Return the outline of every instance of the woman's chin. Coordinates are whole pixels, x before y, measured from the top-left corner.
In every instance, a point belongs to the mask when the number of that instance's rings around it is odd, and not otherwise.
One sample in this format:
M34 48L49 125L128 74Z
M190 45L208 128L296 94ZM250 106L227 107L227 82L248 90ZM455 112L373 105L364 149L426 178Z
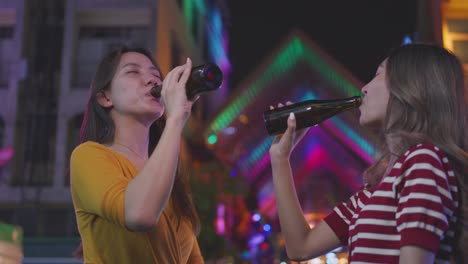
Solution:
M159 112L155 114L155 120L157 120L161 118L162 116L163 118L164 112L164 111L160 112Z
M366 120L361 118L359 121L360 125L365 128L369 130L375 131L379 131L382 127L382 122L374 120L370 121L371 120Z
M157 107L153 107L150 109L148 109L148 112L157 119L158 119L163 116L165 109L162 105L158 105Z
M362 113L359 118L359 123L360 125L365 127L367 123L366 120L362 115Z

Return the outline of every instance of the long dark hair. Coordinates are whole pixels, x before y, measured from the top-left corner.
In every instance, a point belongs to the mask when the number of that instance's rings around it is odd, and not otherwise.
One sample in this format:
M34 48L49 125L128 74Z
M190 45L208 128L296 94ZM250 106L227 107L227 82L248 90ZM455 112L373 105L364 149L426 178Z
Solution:
M430 142L438 147L448 156L455 173L461 198L458 214L460 225L456 229L457 240L463 235L463 227L467 212L466 203L467 197L466 186L468 178L467 98L463 68L462 64L454 54L439 46L427 44L413 44L399 47L390 53L386 61L386 81L390 96L385 119L380 133L382 157L372 166L365 173L366 180L374 186L380 181L389 166L410 147L419 143ZM463 247L463 240L460 241L456 256L461 257L460 251Z
M122 55L128 52L136 52L142 54L148 58L159 71L162 74L158 65L149 51L143 48L135 47L123 46L108 53L101 61L98 66L92 82L80 132L80 144L88 141L92 141L104 144L113 142L115 132L115 126L114 122L110 116L109 110L101 106L97 101L98 96L111 88L111 83L114 76ZM171 196L175 211L179 217L179 222L183 217L191 223L194 233L198 235L200 228L200 223L199 218L192 200L187 174L184 173L179 162ZM150 156L157 145L165 125L165 117L163 116L150 126L148 153ZM76 256L80 256L79 247L75 253Z

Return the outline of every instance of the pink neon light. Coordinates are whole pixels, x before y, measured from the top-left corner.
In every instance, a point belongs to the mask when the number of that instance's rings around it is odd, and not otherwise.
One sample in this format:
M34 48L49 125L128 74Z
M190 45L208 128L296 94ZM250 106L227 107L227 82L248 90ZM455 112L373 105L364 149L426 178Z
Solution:
M14 153L14 149L11 147L6 147L1 149L0 150L0 167L2 167L4 165L12 158Z
M225 214L225 206L222 204L218 204L217 211L217 217L215 221L216 233L220 235L226 234L225 233L225 222L224 218Z

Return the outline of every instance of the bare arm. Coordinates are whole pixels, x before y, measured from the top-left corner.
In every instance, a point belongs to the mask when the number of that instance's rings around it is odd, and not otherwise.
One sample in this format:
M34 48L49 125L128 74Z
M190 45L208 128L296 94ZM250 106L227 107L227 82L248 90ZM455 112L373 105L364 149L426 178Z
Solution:
M422 263L420 264L427 263L434 263L435 256L433 252L417 246L402 246L401 251L399 263L402 264L415 264Z
M326 222L322 222L313 229L311 229L305 218L296 194L291 167L289 161L290 155L294 147L307 131L299 131L296 136L295 127L296 123L293 115L288 120L288 128L284 134L276 137L270 149L270 155L271 159L274 188L276 196L279 217L282 232L285 239L288 256L292 259L299 260L303 260L318 256L340 245L339 239L331 229Z
M184 66L177 67L169 73L164 81L162 93L165 100L165 104L167 115L166 125L156 148L149 158L145 165L139 173L128 185L125 192L125 221L128 228L134 231L145 231L152 228L158 221L160 216L166 205L171 193L178 163L180 150L180 145L182 130L189 115L193 102L187 101L185 93L185 83L191 70L191 62L189 59Z
M272 160L273 177L274 187L276 195L277 205L281 228L286 243L286 247L289 257L294 260L306 260L323 254L339 246L340 242L338 238L326 222L322 221L317 225L312 230L304 217L300 204L297 197L292 176L289 160Z

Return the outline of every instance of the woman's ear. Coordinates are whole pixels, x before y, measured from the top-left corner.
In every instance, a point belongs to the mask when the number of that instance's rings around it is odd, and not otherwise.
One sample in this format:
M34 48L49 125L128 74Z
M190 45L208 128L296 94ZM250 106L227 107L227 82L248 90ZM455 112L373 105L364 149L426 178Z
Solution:
M98 92L96 95L97 101L101 106L105 108L109 108L112 107L112 102L108 95L107 96L106 92Z

